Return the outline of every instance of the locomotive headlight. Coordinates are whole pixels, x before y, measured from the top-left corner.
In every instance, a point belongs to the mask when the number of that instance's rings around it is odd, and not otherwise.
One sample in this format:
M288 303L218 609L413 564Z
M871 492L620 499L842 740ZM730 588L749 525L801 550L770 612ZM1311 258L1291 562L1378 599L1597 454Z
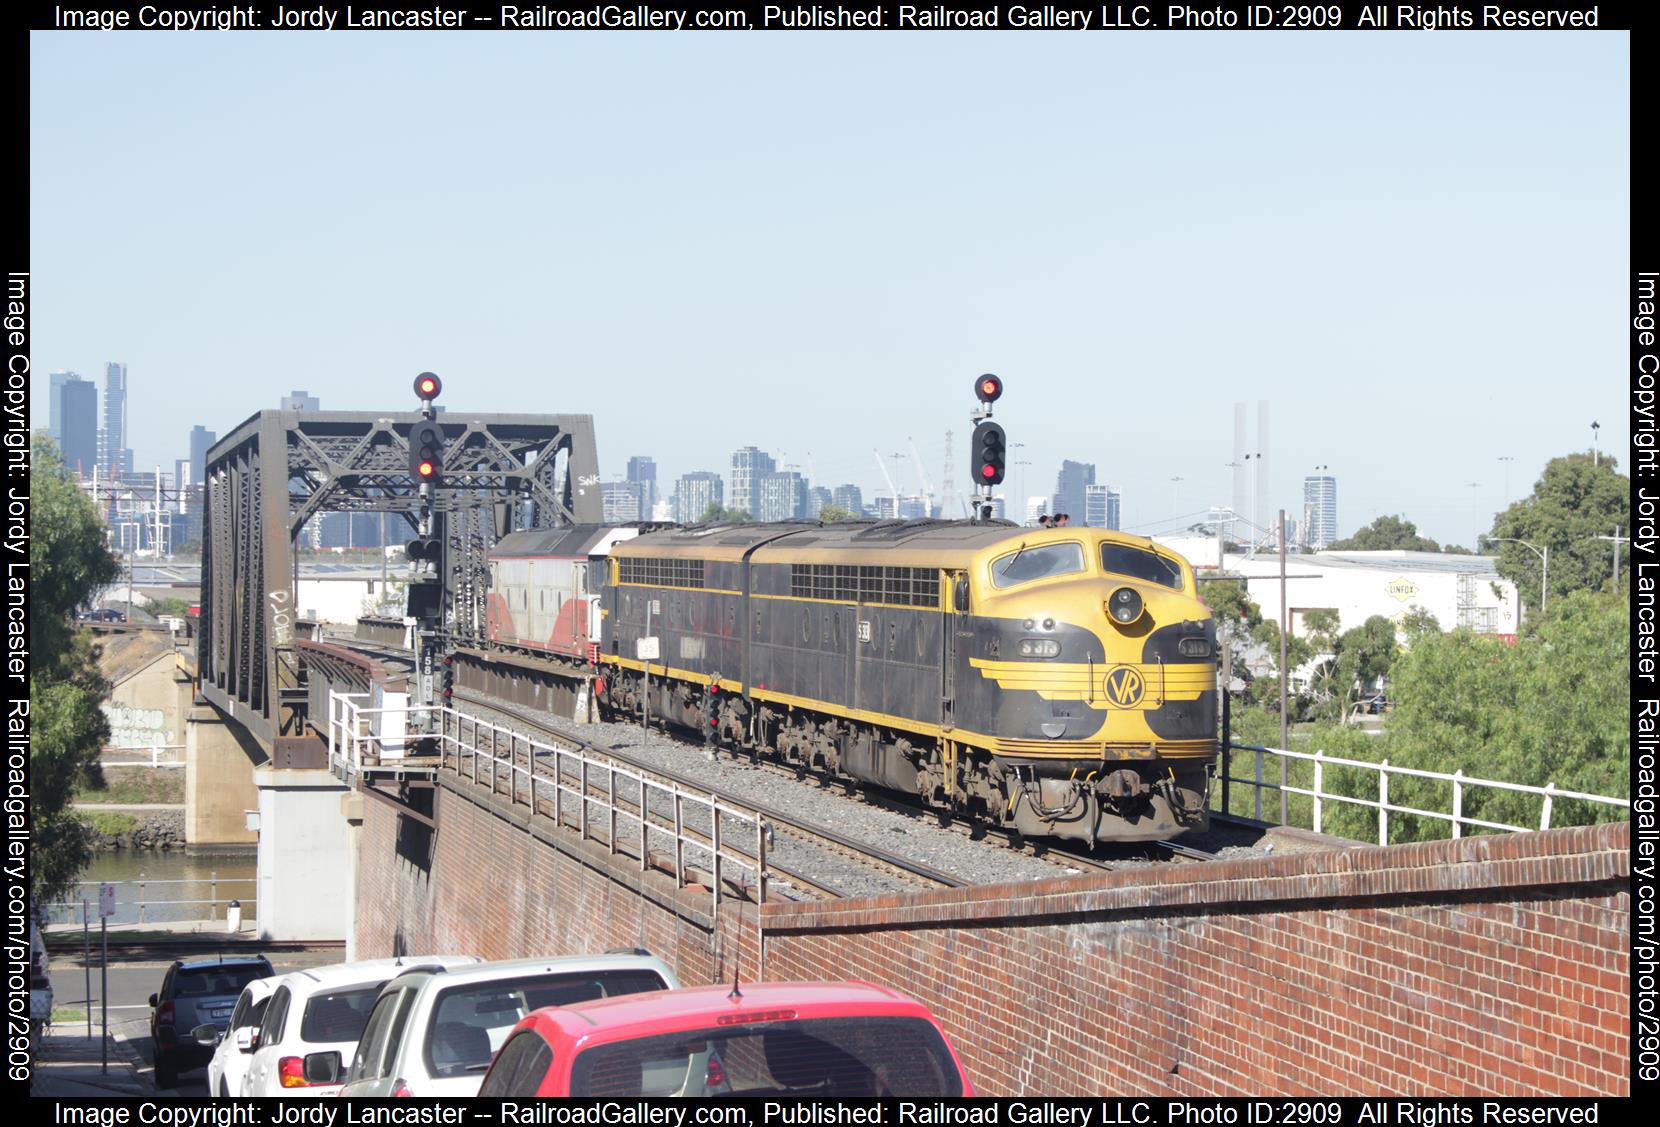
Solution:
M1058 641L1051 639L1042 639L1028 638L1020 640L1017 647L1018 654L1023 657L1030 657L1049 658L1059 656L1061 648Z
M1112 592L1107 601L1107 609L1111 618L1120 625L1131 625L1141 617L1144 607L1142 597L1134 589L1123 587Z
M1190 637L1180 639L1178 643L1178 651L1181 656L1192 658L1206 658L1211 656L1211 647L1209 641L1202 637Z

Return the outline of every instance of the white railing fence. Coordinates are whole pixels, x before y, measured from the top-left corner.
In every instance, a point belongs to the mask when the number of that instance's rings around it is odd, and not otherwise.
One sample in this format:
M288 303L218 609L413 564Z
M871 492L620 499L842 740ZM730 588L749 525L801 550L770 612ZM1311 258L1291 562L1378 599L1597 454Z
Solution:
M328 734L331 769L341 778L371 780L378 775L427 773L439 767L549 819L557 827L574 830L582 840L604 844L611 854L637 858L642 872L652 868L654 855L671 867L679 888L692 883L692 872L702 869L716 911L727 883L752 889L756 900L764 902L769 874L766 857L769 828L758 812L648 776L599 753L557 746L445 706L366 707L367 694L330 693ZM400 732L396 740L379 734L384 727ZM428 742L437 755L419 753Z
M1254 787L1254 816L1261 821L1264 792L1303 796L1312 800L1312 830L1324 833L1328 803L1352 805L1378 811L1378 844L1389 844L1390 814L1414 816L1450 823L1452 838L1461 838L1466 827L1515 832L1551 829L1555 800L1577 800L1629 810L1631 800L1559 789L1552 783L1542 787L1469 777L1461 770L1451 774L1391 765L1388 760L1370 762L1328 755L1320 750L1308 753L1255 745L1233 744L1223 766L1222 791L1225 812L1232 784ZM1473 789L1536 795L1541 799L1538 825L1517 825L1465 815L1465 796ZM1390 802L1390 778L1408 778L1436 781L1450 785L1450 809L1442 811L1397 804ZM1328 790L1326 770L1333 767L1376 773L1376 798L1368 798ZM1295 762L1312 763L1312 786L1303 786L1264 779L1265 757L1272 757L1283 767ZM1241 752L1251 753L1255 777L1236 776L1231 771Z
M219 922L225 917L220 908L236 901L243 907L243 920L253 919L255 898L252 887L257 885L256 878L219 877L215 871L205 878L163 879L137 879L111 882L85 881L74 882L83 894L74 900L54 902L47 905L51 922L58 923L79 921L84 907L90 905L93 920L97 919L98 891L101 883L114 883L118 909L136 908L138 923L159 922ZM198 887L208 885L209 898L158 898L148 894L153 886L193 885ZM174 907L207 905L206 914L201 916L173 917L168 910ZM220 885L251 886L247 896L232 895L220 896Z
M101 750L99 759L100 767L114 767L185 768L186 744L159 744L146 747L106 747ZM111 758L127 755L128 759ZM131 757L145 756L141 759Z

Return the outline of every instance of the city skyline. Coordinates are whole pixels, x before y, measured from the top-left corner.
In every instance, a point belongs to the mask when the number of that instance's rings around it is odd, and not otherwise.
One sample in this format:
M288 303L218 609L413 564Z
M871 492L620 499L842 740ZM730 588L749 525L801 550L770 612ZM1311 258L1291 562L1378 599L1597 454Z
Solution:
M977 374L996 371L1008 387L995 413L1010 438L1010 499L1047 492L1063 458L1089 463L1121 492L1125 529L1158 532L1234 497L1232 403L1271 402L1275 440L1252 502L1300 518L1302 479L1322 464L1344 480L1340 535L1395 512L1436 540L1470 546L1487 518L1527 492L1549 458L1598 446L1629 465L1622 327L1629 237L1630 35L1576 34L1110 37L992 35L568 36L90 36L48 32L31 35L30 180L35 317L32 425L46 428L51 370L99 374L110 356L128 366L124 442L137 468L173 467L193 423L222 435L299 384L319 390L327 410L410 412L409 378L427 368L443 375L448 411L593 414L604 477L649 450L665 482L697 469L725 473L727 453L747 443L820 486L856 483L870 499L888 492L869 455L919 448L926 476L941 484L947 429L963 461ZM1576 391L1570 410L1545 411L1567 379ZM118 182L80 172L104 163L128 170ZM192 332L175 332L177 309L191 309ZM903 457L901 491L920 483Z

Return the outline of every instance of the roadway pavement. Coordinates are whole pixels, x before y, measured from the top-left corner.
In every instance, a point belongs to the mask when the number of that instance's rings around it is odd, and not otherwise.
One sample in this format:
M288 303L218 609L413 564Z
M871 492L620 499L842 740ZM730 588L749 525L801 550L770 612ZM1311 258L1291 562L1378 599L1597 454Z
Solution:
M199 924L172 925L177 935L167 936L168 925L148 925L140 942L124 942L119 929L112 927L108 969L99 967L100 952L95 935L92 946L90 1002L78 931L48 930L55 1010L76 1010L91 1016L91 1032L85 1019L51 1027L35 1051L30 1095L64 1097L207 1097L205 1067L182 1073L177 1089L155 1088L148 996L157 991L172 959L212 957L199 946L204 934L191 931ZM266 953L278 974L341 961L345 953L339 944L309 946L294 944L267 945L246 937L226 937L222 945L227 954ZM107 1068L105 1062L105 1029L100 1023L106 997L108 1020ZM73 948L62 942L75 939Z

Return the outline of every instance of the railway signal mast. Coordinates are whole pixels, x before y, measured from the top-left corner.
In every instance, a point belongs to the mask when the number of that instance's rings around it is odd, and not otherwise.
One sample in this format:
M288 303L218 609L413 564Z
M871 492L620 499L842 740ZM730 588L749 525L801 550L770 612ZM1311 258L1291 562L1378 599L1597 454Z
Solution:
M408 614L415 624L417 656L417 694L420 705L434 702L434 675L443 627L442 532L434 504L434 491L442 476L444 434L433 405L443 386L436 374L425 371L414 379L414 390L421 403L421 419L412 426L409 435L409 475L419 491L420 505L416 534L406 549L413 573L408 588Z
M992 405L1003 393L1003 382L995 375L988 373L976 379L975 390L981 405L970 415L976 424L971 442L971 478L975 484L978 497L975 519L983 521L992 518L992 487L1004 481L1007 444L1004 429L991 419Z

